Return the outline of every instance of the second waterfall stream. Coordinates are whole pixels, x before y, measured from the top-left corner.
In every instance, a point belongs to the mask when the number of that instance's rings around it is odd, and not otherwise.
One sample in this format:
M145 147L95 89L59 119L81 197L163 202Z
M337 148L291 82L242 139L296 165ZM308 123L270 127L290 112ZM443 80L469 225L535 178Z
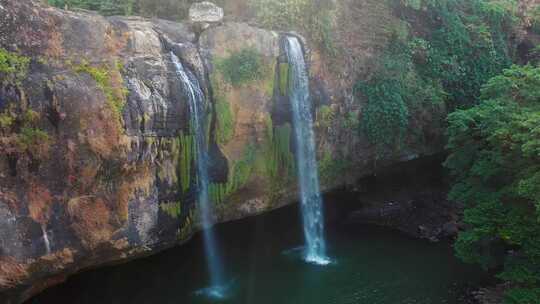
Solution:
M225 296L225 280L222 260L214 233L212 229L212 209L211 202L209 198L208 152L205 128L205 97L200 86L199 82L193 73L185 69L177 56L171 52L172 61L175 66L177 75L182 84L184 90L189 103L190 117L190 128L195 137L195 142L197 169L198 203L200 211L203 228L204 243L211 283L210 287L200 291L211 298L221 298Z
M315 147L315 137L313 129L313 121L312 108L309 87L309 79L302 46L298 38L289 36L285 40L286 53L291 70L290 74L289 89L290 100L292 107L296 147L296 156L304 232L306 244L305 249L305 260L309 263L321 265L326 265L331 262L327 255L324 233L324 225L323 204L320 189Z

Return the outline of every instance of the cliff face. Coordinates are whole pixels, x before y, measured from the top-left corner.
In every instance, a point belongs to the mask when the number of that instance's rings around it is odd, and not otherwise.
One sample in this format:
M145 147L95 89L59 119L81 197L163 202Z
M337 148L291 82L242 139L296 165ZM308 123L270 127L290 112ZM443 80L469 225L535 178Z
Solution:
M215 203L216 221L227 221L271 210L297 200L290 109L287 96L288 65L280 45L285 34L261 29L242 23L228 22L206 25L127 17L104 17L88 12L69 12L45 7L33 1L0 0L0 47L30 58L28 71L20 81L0 81L0 112L15 117L15 122L0 135L0 302L16 303L82 269L143 256L186 241L199 227L195 198L194 157L186 96L171 60L172 51L200 81L207 97L208 133L211 161L211 195ZM354 182L357 178L373 172L377 158L375 150L350 122L359 118L362 103L352 103L352 69L366 68L384 42L384 25L394 22L387 8L380 4L361 5L342 0L338 5L341 25L337 40L347 52L331 59L305 42L306 56L310 65L312 97L317 110L316 132L322 187L327 190ZM426 135L408 139L406 148L379 162L392 163L410 159L442 150L441 128L429 128L435 116L427 111L416 115L413 125ZM230 74L239 53L255 62L258 71L255 77L236 80ZM367 17L357 24L354 15Z

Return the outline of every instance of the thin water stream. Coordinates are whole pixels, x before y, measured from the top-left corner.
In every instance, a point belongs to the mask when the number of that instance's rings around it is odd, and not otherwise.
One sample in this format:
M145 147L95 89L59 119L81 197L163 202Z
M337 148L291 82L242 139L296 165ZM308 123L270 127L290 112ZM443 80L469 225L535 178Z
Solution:
M305 260L310 263L321 265L327 265L331 262L327 255L324 233L324 219L320 189L315 146L315 138L313 127L312 107L309 89L309 79L302 46L298 38L290 36L286 38L286 52L291 70L291 75L289 87L289 94L292 107L294 131L296 139L296 161L301 202L304 234L306 243L304 251Z
M211 228L213 223L211 202L209 198L208 158L206 134L205 129L205 112L204 108L205 98L197 78L189 71L185 69L177 56L171 52L172 61L176 68L177 75L182 83L188 99L190 114L190 128L195 137L196 145L196 151L198 198L198 206L200 211L203 228L204 245L210 277L210 286L205 288L200 291L210 297L215 298L221 298L225 296L226 288L222 261L215 237Z

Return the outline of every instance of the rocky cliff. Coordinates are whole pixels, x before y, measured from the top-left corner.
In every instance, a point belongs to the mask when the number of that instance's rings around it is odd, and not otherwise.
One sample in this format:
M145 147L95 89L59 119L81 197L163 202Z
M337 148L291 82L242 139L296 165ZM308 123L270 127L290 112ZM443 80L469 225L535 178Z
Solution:
M17 303L83 269L145 256L186 241L200 228L197 211L193 144L186 96L171 60L174 53L202 84L207 100L207 129L211 159L211 195L216 209L215 222L229 221L274 209L297 200L290 112L287 93L288 64L281 45L284 36L298 34L271 31L232 21L194 22L177 23L133 17L103 17L87 11L65 11L47 7L30 0L0 0L0 47L18 56L25 68L15 77L0 79L0 113L10 118L9 122L0 120L0 294L0 302ZM310 67L312 97L316 108L317 143L322 187L327 190L353 183L358 178L373 172L379 164L390 164L441 151L443 146L441 122L445 109L422 109L415 114L410 127L418 132L406 139L403 148L382 158L356 127L364 103L353 98L353 73L369 74L369 68L388 37L387 28L397 22L383 1L338 1L336 11L339 31L334 33L336 42L344 52L331 57L304 39L304 48ZM247 76L238 64L249 62Z

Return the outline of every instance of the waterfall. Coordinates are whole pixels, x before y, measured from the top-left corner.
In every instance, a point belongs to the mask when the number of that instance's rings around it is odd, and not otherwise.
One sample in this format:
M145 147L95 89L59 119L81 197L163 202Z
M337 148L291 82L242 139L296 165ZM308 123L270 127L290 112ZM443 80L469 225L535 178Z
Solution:
M223 265L218 250L214 233L211 228L212 224L212 210L211 203L209 199L208 158L207 145L205 127L205 111L204 106L205 98L197 78L188 70L184 69L183 65L175 54L171 52L172 61L175 65L177 74L187 95L189 101L190 119L191 130L195 135L197 158L197 170L198 202L203 228L204 241L207 260L211 281L211 285L207 290L209 295L213 297L223 297L222 292L224 280L223 273Z
M46 226L43 223L41 226L43 240L45 245L46 251L48 255L51 254L51 248L50 243L47 232Z
M309 80L303 50L298 38L289 36L286 40L286 52L291 71L291 78L289 86L290 100L293 112L293 119L296 142L296 156L301 198L301 206L306 244L305 253L306 262L323 265L329 264L330 260L326 255L326 246L324 238L324 219L322 205L315 148L315 139L313 128L312 108L309 90Z

